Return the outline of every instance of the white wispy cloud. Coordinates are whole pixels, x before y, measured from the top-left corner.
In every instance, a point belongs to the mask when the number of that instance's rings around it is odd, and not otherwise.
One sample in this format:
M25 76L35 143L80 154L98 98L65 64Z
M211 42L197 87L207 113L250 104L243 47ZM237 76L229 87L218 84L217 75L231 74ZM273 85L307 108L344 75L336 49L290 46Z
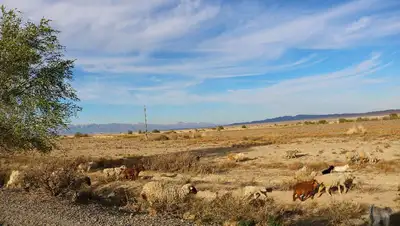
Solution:
M366 79L365 76L374 72L387 65L380 62L381 56L376 54L354 66L350 61L345 69L325 74L304 76L293 79L282 79L271 86L254 89L232 89L228 92L206 94L189 92L190 87L200 84L205 80L260 75L264 75L267 81L269 74L314 66L330 58L319 51L352 49L365 45L372 45L400 33L400 17L395 7L400 5L397 0L354 0L324 8L320 6L313 8L306 4L282 8L264 2L246 1L239 3L232 1L174 0L123 0L119 1L101 0L59 0L55 1L41 0L0 0L0 4L18 8L27 16L35 21L43 17L52 19L55 26L62 31L61 36L62 43L67 46L68 56L77 58L77 66L89 74L90 79L79 81L74 84L82 100L91 102L111 104L179 104L213 102L222 103L253 104L301 102L305 99L316 99L318 91L334 102L334 89L342 90L361 84L371 84L378 79ZM153 84L136 85L124 84L120 81L121 77L137 78L158 75ZM309 51L304 54L286 58L291 51Z
M331 73L316 75L310 75L292 79L287 79L277 83L265 87L253 89L242 89L230 90L224 93L193 94L184 89L192 84L178 84L182 88L177 90L175 85L160 87L148 87L148 89L138 88L126 86L119 86L113 87L106 83L80 88L83 91L82 96L89 97L85 100L90 100L98 103L127 104L137 104L158 105L162 104L179 105L194 103L207 103L211 102L220 103L245 104L271 104L277 102L289 104L298 97L302 98L311 97L312 99L340 91L356 87L360 87L363 83L369 83L379 81L365 76L380 70L389 64L381 62L381 58L380 54L374 53L367 59L353 66ZM133 92L135 91L152 91L150 92ZM104 88L109 91L103 93Z
M269 72L271 68L281 70L290 69L305 59L299 59L280 65L273 62L281 57L290 49L312 48L325 49L345 48L400 32L400 23L396 14L381 14L379 10L393 6L396 1L360 0L320 10L290 9L278 9L269 7L267 3L263 9L256 10L256 15L240 15L242 6L256 4L251 2L229 7L218 1L185 0L113 1L104 0L94 1L61 0L55 1L33 0L0 0L11 7L17 7L30 17L38 19L44 16L52 19L57 27L62 31L61 36L71 54L79 56L77 63L86 70L92 72L141 74L146 73L173 73L196 77L230 77L258 74ZM188 59L154 59L150 54L161 51L170 53L179 52L199 54L199 56ZM140 56L132 58L120 56L115 54L134 54ZM105 55L101 60L92 55ZM94 53L84 56L89 52Z

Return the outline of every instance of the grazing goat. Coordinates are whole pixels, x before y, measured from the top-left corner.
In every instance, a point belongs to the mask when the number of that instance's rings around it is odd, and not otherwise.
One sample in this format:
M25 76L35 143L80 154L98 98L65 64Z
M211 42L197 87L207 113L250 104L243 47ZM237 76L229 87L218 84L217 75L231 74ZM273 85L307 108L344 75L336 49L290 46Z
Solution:
M140 166L131 168L128 168L124 169L123 173L125 178L126 179L131 180L135 180L139 178L139 174L140 172L145 170L145 169L141 164Z
M336 166L333 168L333 172L346 172L349 168L349 164L347 164L343 166Z
M389 207L382 208L378 207L375 207L374 204L372 204L369 209L369 213L370 223L371 226L378 226L382 224L385 226L389 226L390 224L390 216L392 213L393 212L391 208Z
M313 198L316 193L319 186L318 182L315 180L310 180L312 181L308 181L300 182L294 185L293 189L293 201L295 201L298 197L300 201L305 201L305 199L311 196L313 200Z
M145 184L142 189L140 195L144 200L148 201L151 206L156 202L172 203L181 201L188 197L191 194L197 194L197 189L193 185L189 183L182 185L178 185L168 184L164 182L157 181L153 181Z
M343 186L345 190L346 194L347 193L349 189L346 185L350 180L352 182L355 178L353 175L349 174L328 174L326 175L320 175L315 177L315 181L316 179L320 185L318 191L319 194L320 192L319 198L322 194L321 191L325 188L327 193L331 196L330 189L333 187L338 187L339 193L342 194L341 186Z
M322 173L323 175L331 173L331 172L335 167L331 165L330 165L328 169L323 170Z

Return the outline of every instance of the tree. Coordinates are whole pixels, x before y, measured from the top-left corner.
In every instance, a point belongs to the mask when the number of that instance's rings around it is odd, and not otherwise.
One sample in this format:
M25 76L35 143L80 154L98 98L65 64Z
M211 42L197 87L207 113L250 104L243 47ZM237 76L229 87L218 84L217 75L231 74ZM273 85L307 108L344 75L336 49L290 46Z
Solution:
M37 24L30 21L24 22L20 12L16 10L8 10L1 5L0 30L0 149L7 150L29 150L50 151L54 146L60 130L66 128L70 118L82 109L74 103L80 101L70 83L73 77L74 60L64 59L65 47L60 44L57 36L59 32L50 26L50 20L44 18Z

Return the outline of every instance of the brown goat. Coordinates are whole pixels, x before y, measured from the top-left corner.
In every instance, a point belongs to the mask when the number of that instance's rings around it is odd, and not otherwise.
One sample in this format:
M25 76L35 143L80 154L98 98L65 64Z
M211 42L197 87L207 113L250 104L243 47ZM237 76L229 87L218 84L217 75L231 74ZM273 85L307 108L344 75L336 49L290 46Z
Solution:
M305 201L308 197L312 197L312 199L313 199L319 187L319 185L317 181L316 180L312 180L310 181L306 181L297 183L293 188L294 189L293 194L293 201L294 201L298 198L300 199L298 200Z
M141 165L139 166L135 166L131 168L126 168L123 172L125 179L134 180L138 179L139 178L139 174L140 172L145 170L145 168Z

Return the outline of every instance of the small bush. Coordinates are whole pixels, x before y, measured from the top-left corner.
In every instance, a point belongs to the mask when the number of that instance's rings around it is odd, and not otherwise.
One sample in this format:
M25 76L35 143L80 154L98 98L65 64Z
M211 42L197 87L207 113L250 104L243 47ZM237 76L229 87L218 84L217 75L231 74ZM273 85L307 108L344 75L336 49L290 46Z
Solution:
M328 121L326 120L320 120L319 119L318 124L328 124Z
M169 137L163 134L157 134L159 135L154 135L149 137L149 140L158 141L164 141L169 140Z
M142 134L144 132L142 130L138 130L137 132L138 134Z
M142 157L141 161L145 168L149 170L159 171L163 172L180 173L186 173L190 172L202 174L218 173L237 166L237 164L227 163L213 164L215 163L201 163L198 156L188 152L179 152L177 153L166 154Z
M128 130L127 134L129 134L129 135L133 134L133 131L132 130Z
M152 130L152 133L160 133L160 131L156 129Z
M339 121L339 123L343 123L354 122L354 120L344 119L346 118L340 118Z
M222 126L217 126L216 129L218 131L224 130L224 127Z
M392 120L399 119L399 118L398 114L394 113L393 113L389 115L389 118Z
M369 120L371 119L367 118L360 117L356 119L356 122L371 121Z
M307 125L311 125L315 124L315 122L309 121L305 121L304 124Z
M242 125L242 127L240 128L246 129L248 127L246 125Z
M65 160L61 161L55 161L54 160L44 163L38 167L28 170L25 175L24 182L27 185L29 185L29 188L39 189L44 191L53 196L65 195L67 192L71 191L73 183L78 176L76 170L75 171L76 166L75 162Z
M74 136L74 137L78 138L85 137L90 137L88 136L90 135L79 132L76 132Z

